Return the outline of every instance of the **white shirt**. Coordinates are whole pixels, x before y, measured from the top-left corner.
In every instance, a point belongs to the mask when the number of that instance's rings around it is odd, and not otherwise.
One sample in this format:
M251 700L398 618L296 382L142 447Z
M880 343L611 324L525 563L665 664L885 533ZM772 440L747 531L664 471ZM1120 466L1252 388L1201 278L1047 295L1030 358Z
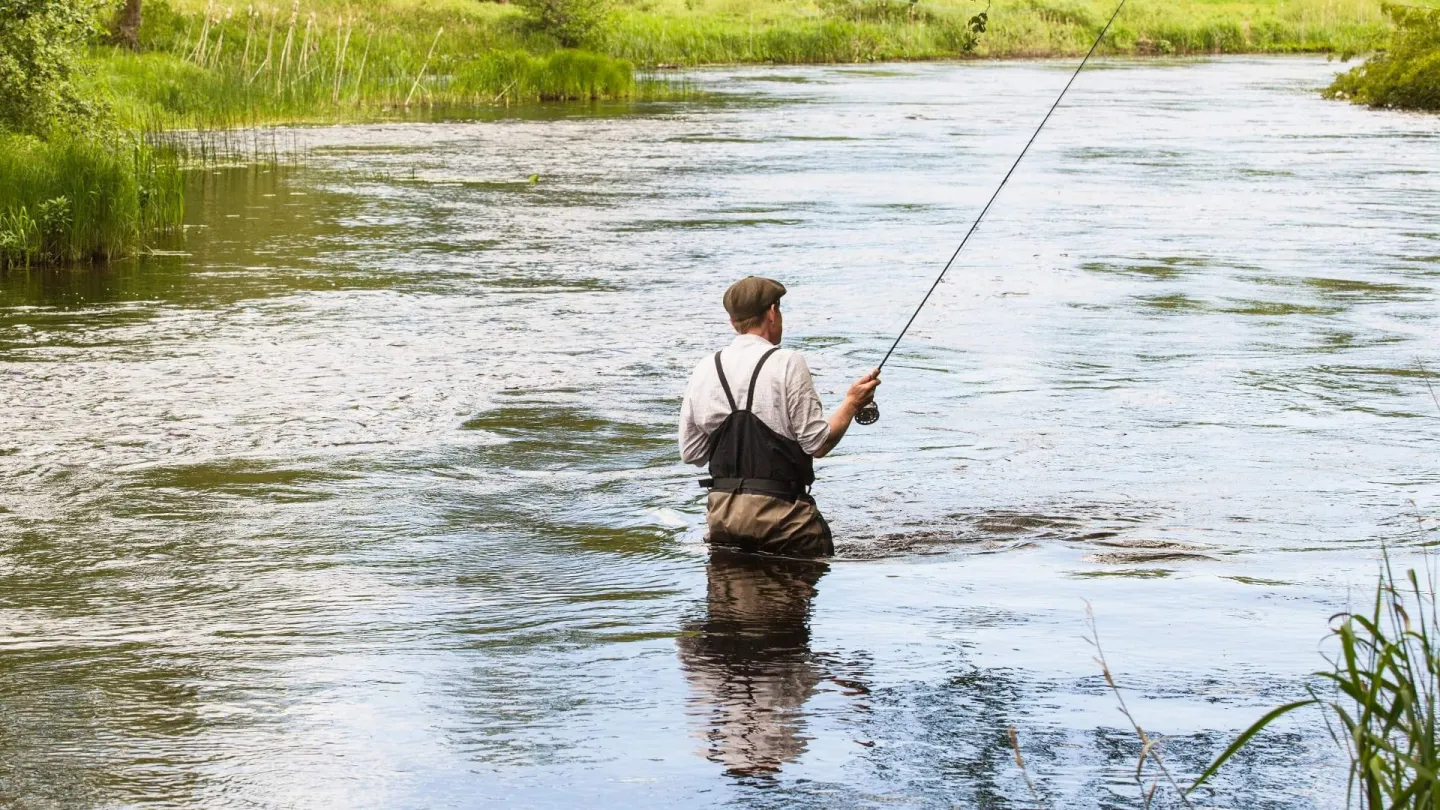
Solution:
M780 436L797 441L805 452L813 456L826 442L831 432L810 372L802 355L795 350L780 349L766 361L757 382L752 412ZM686 463L702 466L708 463L708 444L710 436L732 411L720 382L712 355L707 355L694 369L685 393L681 411L679 441L681 456ZM721 361L737 409L744 409L749 393L750 380L759 359L774 346L759 335L739 335L721 354Z

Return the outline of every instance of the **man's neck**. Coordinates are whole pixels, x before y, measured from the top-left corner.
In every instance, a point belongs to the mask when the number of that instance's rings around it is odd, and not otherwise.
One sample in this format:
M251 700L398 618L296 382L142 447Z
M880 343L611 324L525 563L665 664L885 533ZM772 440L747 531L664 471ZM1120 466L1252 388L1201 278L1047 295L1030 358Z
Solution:
M758 330L741 333L741 336L752 336L760 338L773 345L778 345L778 341L774 340L763 330Z

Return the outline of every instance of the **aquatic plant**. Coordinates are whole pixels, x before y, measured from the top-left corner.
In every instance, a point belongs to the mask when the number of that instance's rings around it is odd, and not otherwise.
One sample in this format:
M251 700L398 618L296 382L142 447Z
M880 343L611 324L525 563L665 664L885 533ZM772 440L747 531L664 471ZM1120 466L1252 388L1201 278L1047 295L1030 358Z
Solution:
M137 139L126 141L66 134L44 139L23 135L0 136L0 270L20 266L107 259L133 253L146 237L178 227L183 213L183 189L178 159Z
M1326 91L1327 96L1377 107L1423 110L1440 110L1440 8L1426 8L1386 3L1383 11L1394 23L1395 33L1387 48L1351 70L1338 76Z
M1315 673L1309 697L1271 710L1245 731L1201 774L1189 791L1207 782L1220 768L1280 717L1306 707L1320 707L1333 739L1346 753L1350 762L1349 793L1366 810L1433 810L1440 807L1440 743L1437 739L1437 712L1440 708L1440 616L1437 612L1435 572L1427 562L1423 578L1412 568L1398 579L1386 552L1373 603L1366 612L1342 612L1333 617L1330 638L1339 649L1328 669Z

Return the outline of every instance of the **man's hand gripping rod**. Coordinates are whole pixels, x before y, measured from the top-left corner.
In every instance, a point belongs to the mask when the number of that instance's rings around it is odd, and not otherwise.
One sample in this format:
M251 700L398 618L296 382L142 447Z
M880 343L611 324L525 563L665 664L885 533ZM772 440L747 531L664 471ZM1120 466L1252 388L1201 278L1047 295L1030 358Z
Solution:
M877 375L891 355L958 256L1026 154L1080 72L1091 57L1125 4L1126 0L1121 1L1059 95L986 204L974 221L965 236L915 310L876 369ZM873 399L857 412L855 420L863 425L874 424L879 418L879 410Z

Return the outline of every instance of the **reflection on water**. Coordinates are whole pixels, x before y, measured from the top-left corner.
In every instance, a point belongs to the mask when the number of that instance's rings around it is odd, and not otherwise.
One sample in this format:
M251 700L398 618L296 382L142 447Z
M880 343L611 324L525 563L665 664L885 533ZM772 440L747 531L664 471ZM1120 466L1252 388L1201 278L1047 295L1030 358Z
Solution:
M677 643L681 664L693 689L696 713L705 717L709 758L736 776L773 773L805 752L806 744L802 707L825 675L810 648L810 609L816 586L829 567L822 562L716 552L707 563L706 616L701 620L687 625Z

